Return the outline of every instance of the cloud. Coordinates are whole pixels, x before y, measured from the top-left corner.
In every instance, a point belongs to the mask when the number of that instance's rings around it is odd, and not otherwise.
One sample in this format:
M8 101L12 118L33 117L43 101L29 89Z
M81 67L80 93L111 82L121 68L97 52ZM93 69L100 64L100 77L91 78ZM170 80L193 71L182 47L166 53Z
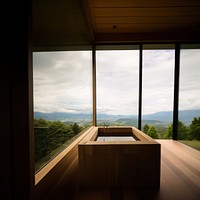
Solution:
M62 112L83 113L92 113L92 107L92 53L89 51L68 51L66 52L39 52L33 54L34 78L34 107L35 111L48 112L53 112L58 111ZM137 114L138 110L139 72L139 51L133 50L131 51L97 51L97 108L99 113L116 114ZM165 111L173 109L174 69L174 50L145 50L143 61L143 114ZM180 84L180 109L200 109L199 97L200 83L199 85L200 69L200 50L181 50L181 57Z
M145 52L144 50L143 69L143 113L146 114L158 112L163 111L168 111L173 109L173 92L174 86L173 88L174 82L174 61L175 51L173 50L146 50Z
M91 52L76 52L52 52L34 53L33 57L34 79L34 107L35 111L52 112L58 111L62 112L64 111L68 111L76 113L78 109L83 112L87 113L91 112L91 95Z
M179 98L180 96L179 104L179 108L184 110L191 109L200 109L199 95L200 93L200 78L199 80L200 74L200 50L182 50L181 53L181 58L180 67L181 65L180 72L180 87Z
M107 108L106 112L110 114L136 114L138 105L137 103L138 97L138 86L139 70L138 65L139 51L97 51L97 105L99 114L100 113L106 110L99 108Z

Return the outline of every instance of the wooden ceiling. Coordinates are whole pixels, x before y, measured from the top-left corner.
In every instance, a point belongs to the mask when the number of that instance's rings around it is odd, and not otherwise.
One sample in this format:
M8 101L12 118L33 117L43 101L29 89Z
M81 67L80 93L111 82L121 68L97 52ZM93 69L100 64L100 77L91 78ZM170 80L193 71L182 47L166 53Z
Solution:
M103 40L103 38L112 40L112 37L117 38L113 35L117 35L117 37L122 39L128 37L128 40L132 40L130 36L135 37L133 35L137 36L141 33L141 40L144 36L146 34L145 38L148 39L148 34L165 35L166 33L172 35L184 33L187 34L191 34L196 32L200 33L200 0L88 0L88 11L90 14L92 26L96 40Z
M94 41L98 43L105 42L164 42L187 41L200 41L200 0L55 0L33 0L33 26L34 46L46 47L55 46L60 47L68 45L81 44L86 44Z

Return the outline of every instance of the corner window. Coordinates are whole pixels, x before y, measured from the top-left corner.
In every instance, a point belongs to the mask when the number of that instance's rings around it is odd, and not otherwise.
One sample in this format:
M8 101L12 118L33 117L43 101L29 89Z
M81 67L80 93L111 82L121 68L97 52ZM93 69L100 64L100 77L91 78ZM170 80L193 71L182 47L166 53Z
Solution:
M96 53L96 58L97 62L96 66L97 76L97 125L101 126L101 125L105 124L111 126L137 126L138 120L138 98L139 70L139 49L135 50L98 50Z
M67 51L65 52L33 52L33 68L34 90L34 122L35 144L35 169L36 173L40 169L65 148L88 127L92 125L92 103L91 62L92 51Z
M155 139L171 139L172 137L173 106L174 84L174 72L175 54L174 45L152 45L144 45L143 56L143 78L142 82L143 86L142 101L142 130L151 137Z

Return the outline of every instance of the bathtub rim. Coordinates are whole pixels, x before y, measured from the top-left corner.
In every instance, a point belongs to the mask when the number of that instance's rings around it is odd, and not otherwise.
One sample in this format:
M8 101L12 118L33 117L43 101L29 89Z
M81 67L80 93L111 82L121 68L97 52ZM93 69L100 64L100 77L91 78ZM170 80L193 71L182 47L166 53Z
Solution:
M99 129L103 129L105 127L101 126L98 126L100 127L96 127L93 129L88 133L89 135L86 140L83 140L78 144L83 145L102 145L117 144L126 145L135 144L139 145L150 144L150 145L155 144L159 144L158 142L135 127L131 126L111 126L105 128L108 130L119 130L123 132L123 130L131 130L132 133L134 138L138 138L137 139L136 141L119 141L121 140L113 141L97 141L97 138L99 133ZM124 136L122 135L118 134L121 136Z

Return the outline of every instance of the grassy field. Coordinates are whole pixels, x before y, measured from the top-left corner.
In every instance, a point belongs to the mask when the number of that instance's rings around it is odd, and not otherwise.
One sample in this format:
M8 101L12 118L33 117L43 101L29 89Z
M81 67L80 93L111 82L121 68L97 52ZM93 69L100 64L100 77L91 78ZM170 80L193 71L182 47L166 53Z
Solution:
M196 140L188 141L190 140L180 140L178 141L189 146L199 151L200 151L200 141Z

